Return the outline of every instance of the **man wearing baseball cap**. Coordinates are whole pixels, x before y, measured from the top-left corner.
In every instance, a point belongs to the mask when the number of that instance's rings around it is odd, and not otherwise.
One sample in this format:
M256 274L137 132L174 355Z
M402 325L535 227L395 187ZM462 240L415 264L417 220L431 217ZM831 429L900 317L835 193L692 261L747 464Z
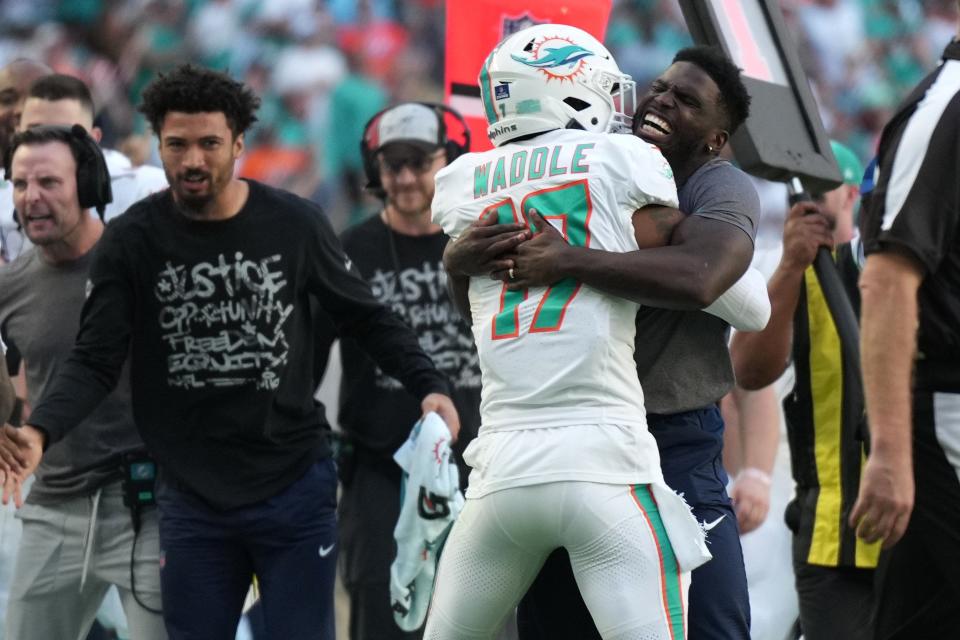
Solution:
M793 533L793 558L803 635L809 640L825 638L871 639L872 585L880 544L866 544L848 524L846 516L856 500L864 455L865 420L863 390L858 364L844 361L839 336L812 264L820 246L835 247L835 262L854 310L859 311L859 242L853 224L863 166L852 150L833 140L832 148L843 177L843 185L816 197L814 202L799 202L792 206L785 222L782 259L767 285L773 311L767 327L761 332L735 334L730 348L738 385L750 391L765 388L777 379L792 362L795 372L795 386L783 403L797 495L787 508L785 518Z
M829 219L833 220L834 242L838 245L851 241L855 235L855 224L859 207L859 201L860 183L864 176L864 165L857 156L850 148L835 140L831 140L831 146L843 179L843 185L821 195L818 199L822 202L821 210Z
M380 213L347 230L341 238L344 249L379 301L404 318L420 338L420 345L451 382L452 398L460 415L461 429L455 448L462 484L468 475L460 454L476 435L479 424L480 376L471 330L459 316L448 294L441 256L449 238L430 220L435 173L469 148L465 132L461 143L448 134L447 123L458 124L458 116L443 106L409 102L393 106L374 116L367 124L361 145L369 190L384 200ZM341 576L351 599L350 640L410 640L420 634L400 631L391 608L390 567L397 553L393 533L400 511L401 470L392 455L405 441L421 413L415 400L360 352L358 345L351 338L340 338L343 369L340 392L339 421L344 436L338 463L343 489L339 507ZM336 337L329 326L327 346Z

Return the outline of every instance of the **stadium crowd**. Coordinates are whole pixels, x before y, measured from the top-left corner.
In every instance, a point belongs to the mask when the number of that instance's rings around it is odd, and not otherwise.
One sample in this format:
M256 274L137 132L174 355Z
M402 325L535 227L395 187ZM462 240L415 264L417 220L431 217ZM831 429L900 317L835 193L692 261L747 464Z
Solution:
M368 215L376 205L359 194L362 169L356 143L368 118L389 102L442 99L444 16L442 0L83 0L8 0L0 5L0 62L20 55L47 62L55 71L80 77L92 87L106 146L123 149L139 162L158 163L143 121L133 109L147 80L180 62L191 61L228 71L251 86L264 98L260 122L251 135L242 173L289 189L322 204L338 231ZM954 3L946 0L784 0L780 2L817 96L828 132L862 158L871 157L879 130L904 92L934 65L953 30ZM616 0L605 41L622 67L644 87L690 39L676 0Z

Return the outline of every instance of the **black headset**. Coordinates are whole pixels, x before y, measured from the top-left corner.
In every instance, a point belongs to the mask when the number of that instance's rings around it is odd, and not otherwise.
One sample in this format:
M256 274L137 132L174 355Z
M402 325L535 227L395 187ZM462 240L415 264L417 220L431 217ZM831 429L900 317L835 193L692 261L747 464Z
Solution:
M9 181L12 177L12 160L15 150L22 144L40 144L50 141L59 141L69 145L77 165L76 174L77 190L79 205L84 209L95 208L102 221L106 205L112 202L112 193L111 180L104 156L98 144L81 125L76 124L71 127L47 125L33 127L15 135L4 157L5 179ZM18 213L14 212L15 219L19 226Z
M438 138L436 144L445 150L447 164L470 150L471 140L470 129L465 120L457 111L443 104L427 102L414 102L432 110L438 119ZM383 114L400 105L393 105L378 112L370 118L365 126L360 145L362 160L367 182L366 188L382 199L385 195L380 177L380 173L376 158L378 146L376 139L379 120ZM462 141L453 140L448 134L445 116L449 114L460 124Z

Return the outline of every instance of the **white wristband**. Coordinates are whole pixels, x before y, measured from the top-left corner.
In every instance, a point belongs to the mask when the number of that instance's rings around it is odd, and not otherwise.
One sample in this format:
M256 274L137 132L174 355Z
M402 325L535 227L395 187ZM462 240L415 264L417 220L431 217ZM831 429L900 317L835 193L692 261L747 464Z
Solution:
M770 474L756 467L748 467L743 469L738 473L737 478L738 480L743 477L752 478L760 482L768 487L772 486L772 479Z

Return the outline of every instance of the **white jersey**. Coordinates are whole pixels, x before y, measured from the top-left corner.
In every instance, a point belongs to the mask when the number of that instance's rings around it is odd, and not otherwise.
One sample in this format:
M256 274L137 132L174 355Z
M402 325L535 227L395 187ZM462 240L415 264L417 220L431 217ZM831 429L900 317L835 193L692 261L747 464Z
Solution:
M163 169L152 165L142 165L134 167L129 159L120 152L109 149L102 149L111 179L111 187L114 201L105 208L105 219L108 223L113 218L123 213L136 202L156 192L164 190L169 186Z
M104 219L108 222L113 218L123 213L134 203L153 193L168 188L165 172L157 167L146 165L134 167L128 158L118 151L107 149L102 149L111 180L112 202L106 206ZM9 182L4 181L0 186L0 244L1 256L9 262L32 245L14 219L13 191Z
M639 431L647 437L640 445L646 451L653 439L647 435L643 397L633 358L637 305L571 280L522 292L509 292L502 283L484 277L471 279L469 292L474 334L482 373L481 434L541 429L540 439L559 427L589 449L580 428L587 426L607 443L594 453L627 437L635 450ZM559 130L482 153L466 154L437 174L432 217L454 240L479 217L493 213L502 222L521 221L526 211L536 209L573 244L613 252L626 252L638 249L632 225L634 211L651 203L677 207L677 195L670 167L657 148L631 135L599 134L575 130ZM591 472L575 473L577 448L570 449L571 457L553 466L558 475L551 478L542 464L543 440L531 450L524 478L502 478L507 485L573 478L620 482L626 480L616 467L598 460ZM477 465L491 440L480 437L466 457L473 467L468 496L476 495ZM626 464L636 470L636 450L625 456ZM610 426L610 432L603 436L597 426ZM525 456L514 449L514 460Z

